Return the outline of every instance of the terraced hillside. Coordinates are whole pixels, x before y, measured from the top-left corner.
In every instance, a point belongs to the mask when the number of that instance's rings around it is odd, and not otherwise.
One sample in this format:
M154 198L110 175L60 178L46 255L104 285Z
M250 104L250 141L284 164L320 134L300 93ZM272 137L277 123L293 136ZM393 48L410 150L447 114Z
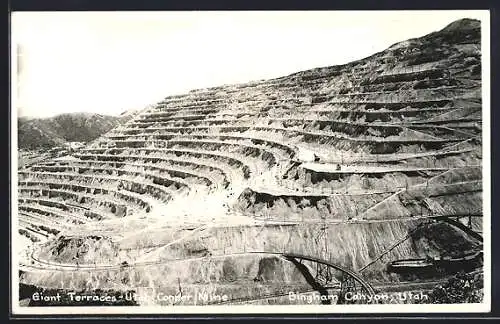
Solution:
M197 292L229 296L228 303L293 304L286 296L290 290L309 294L342 287L342 271L330 277L328 282L311 284L301 267L280 257L279 253L293 253L320 258L359 274L376 289L410 290L425 287L430 289L454 272L471 268L471 263L453 262L482 251L482 124L480 22L462 19L435 33L398 43L382 52L349 64L313 69L274 79L196 90L183 95L167 97L64 161L45 161L18 172L19 238L27 248L21 252L21 282L45 288L135 290L140 296L157 292L188 295ZM453 270L424 272L416 269L408 275L389 270L390 262L404 259L451 260ZM145 298L140 304L171 304L176 302ZM302 263L313 272L314 263L306 260ZM221 301L202 300L197 303L216 303ZM475 258L474 269L482 265Z

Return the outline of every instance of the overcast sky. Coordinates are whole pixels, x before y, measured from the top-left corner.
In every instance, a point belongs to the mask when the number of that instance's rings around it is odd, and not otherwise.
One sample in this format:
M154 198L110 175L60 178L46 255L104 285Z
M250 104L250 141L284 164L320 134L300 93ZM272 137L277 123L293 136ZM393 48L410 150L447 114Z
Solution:
M442 28L456 19L467 18L481 19L486 12L473 11L383 12L333 12L333 11L288 12L68 12L46 13L14 13L12 19L12 40L22 46L22 68L19 78L19 96L15 104L20 116L45 117L71 112L89 112L117 115L126 110L143 108L159 101L168 95L182 93L193 89L277 77L311 68L341 64L368 56L402 40L419 37Z

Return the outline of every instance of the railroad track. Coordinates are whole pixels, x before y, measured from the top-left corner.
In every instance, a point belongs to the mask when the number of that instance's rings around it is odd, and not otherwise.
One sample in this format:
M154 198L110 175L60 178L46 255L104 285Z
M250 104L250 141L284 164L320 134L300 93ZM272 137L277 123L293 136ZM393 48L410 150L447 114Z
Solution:
M432 289L438 285L443 284L454 276L448 276L441 279L416 282L402 282L390 284L377 285L373 286L377 293L383 293L384 289L388 289L392 290L387 294L404 291L417 290L423 290ZM207 305L223 305L243 303L254 302L278 298L285 297L289 295L292 292L299 295L317 292L317 290L310 288L293 291L283 292L263 295L256 297L247 297L233 298L229 300L208 303ZM325 286L326 289L335 291L333 293L341 292L338 286ZM468 274L480 272L482 270L476 270Z
M38 266L22 264L22 267L41 270L66 271L77 271L90 270L94 271L105 270L111 270L122 269L124 266L130 268L157 265L167 262L174 262L196 260L211 258L219 258L233 256L239 256L247 254L253 254L257 253L264 254L284 254L277 252L267 252L263 251L243 252L211 256L204 256L192 258L162 260L154 261L130 263L125 266L121 264L97 265L86 264L82 265L65 264L50 262L40 259L35 256L37 250L33 250L31 254L31 260L39 264ZM406 220L410 221L432 219L447 219L447 217L465 217L470 216L477 217L481 217L483 213L479 213L475 214L467 214L459 215L455 214L451 215L432 215L408 217L401 219L401 218L378 220L369 220L345 222L336 222L314 221L309 222L295 221L277 221L269 222L275 225L287 225L310 224L333 225L359 223L383 222L392 221L402 221ZM185 238L195 234L199 231L208 227L200 226L193 232L192 232L174 241L177 242ZM361 269L361 271L371 264L371 263ZM166 244L169 247L173 242ZM159 246L158 248L164 248L165 246ZM47 267L51 267L53 269L47 269ZM264 221L265 225L268 223Z

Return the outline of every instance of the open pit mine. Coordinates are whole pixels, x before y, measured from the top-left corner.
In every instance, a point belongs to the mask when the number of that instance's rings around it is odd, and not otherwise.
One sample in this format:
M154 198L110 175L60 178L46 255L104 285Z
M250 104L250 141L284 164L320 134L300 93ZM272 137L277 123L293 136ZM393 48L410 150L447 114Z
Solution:
M400 303L435 303L432 292L459 275L468 277L480 300L483 282L481 36L480 21L463 19L425 36L397 43L383 51L349 64L312 69L273 79L194 90L182 95L171 96L137 114L134 118L68 155L25 164L18 169L17 208L18 232L14 236L19 265L19 300L26 305L228 305L389 303L380 294L396 293L423 298L399 298Z

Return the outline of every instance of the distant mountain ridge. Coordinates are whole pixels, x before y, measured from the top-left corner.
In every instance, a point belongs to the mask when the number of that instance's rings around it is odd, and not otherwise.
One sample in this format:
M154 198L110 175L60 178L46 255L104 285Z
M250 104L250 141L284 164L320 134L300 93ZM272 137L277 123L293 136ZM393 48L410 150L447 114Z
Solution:
M123 122L120 117L89 113L67 113L48 118L36 118L32 119L26 118L18 118L18 148L23 149L32 149L49 148L60 145L66 142L87 142L97 138Z

